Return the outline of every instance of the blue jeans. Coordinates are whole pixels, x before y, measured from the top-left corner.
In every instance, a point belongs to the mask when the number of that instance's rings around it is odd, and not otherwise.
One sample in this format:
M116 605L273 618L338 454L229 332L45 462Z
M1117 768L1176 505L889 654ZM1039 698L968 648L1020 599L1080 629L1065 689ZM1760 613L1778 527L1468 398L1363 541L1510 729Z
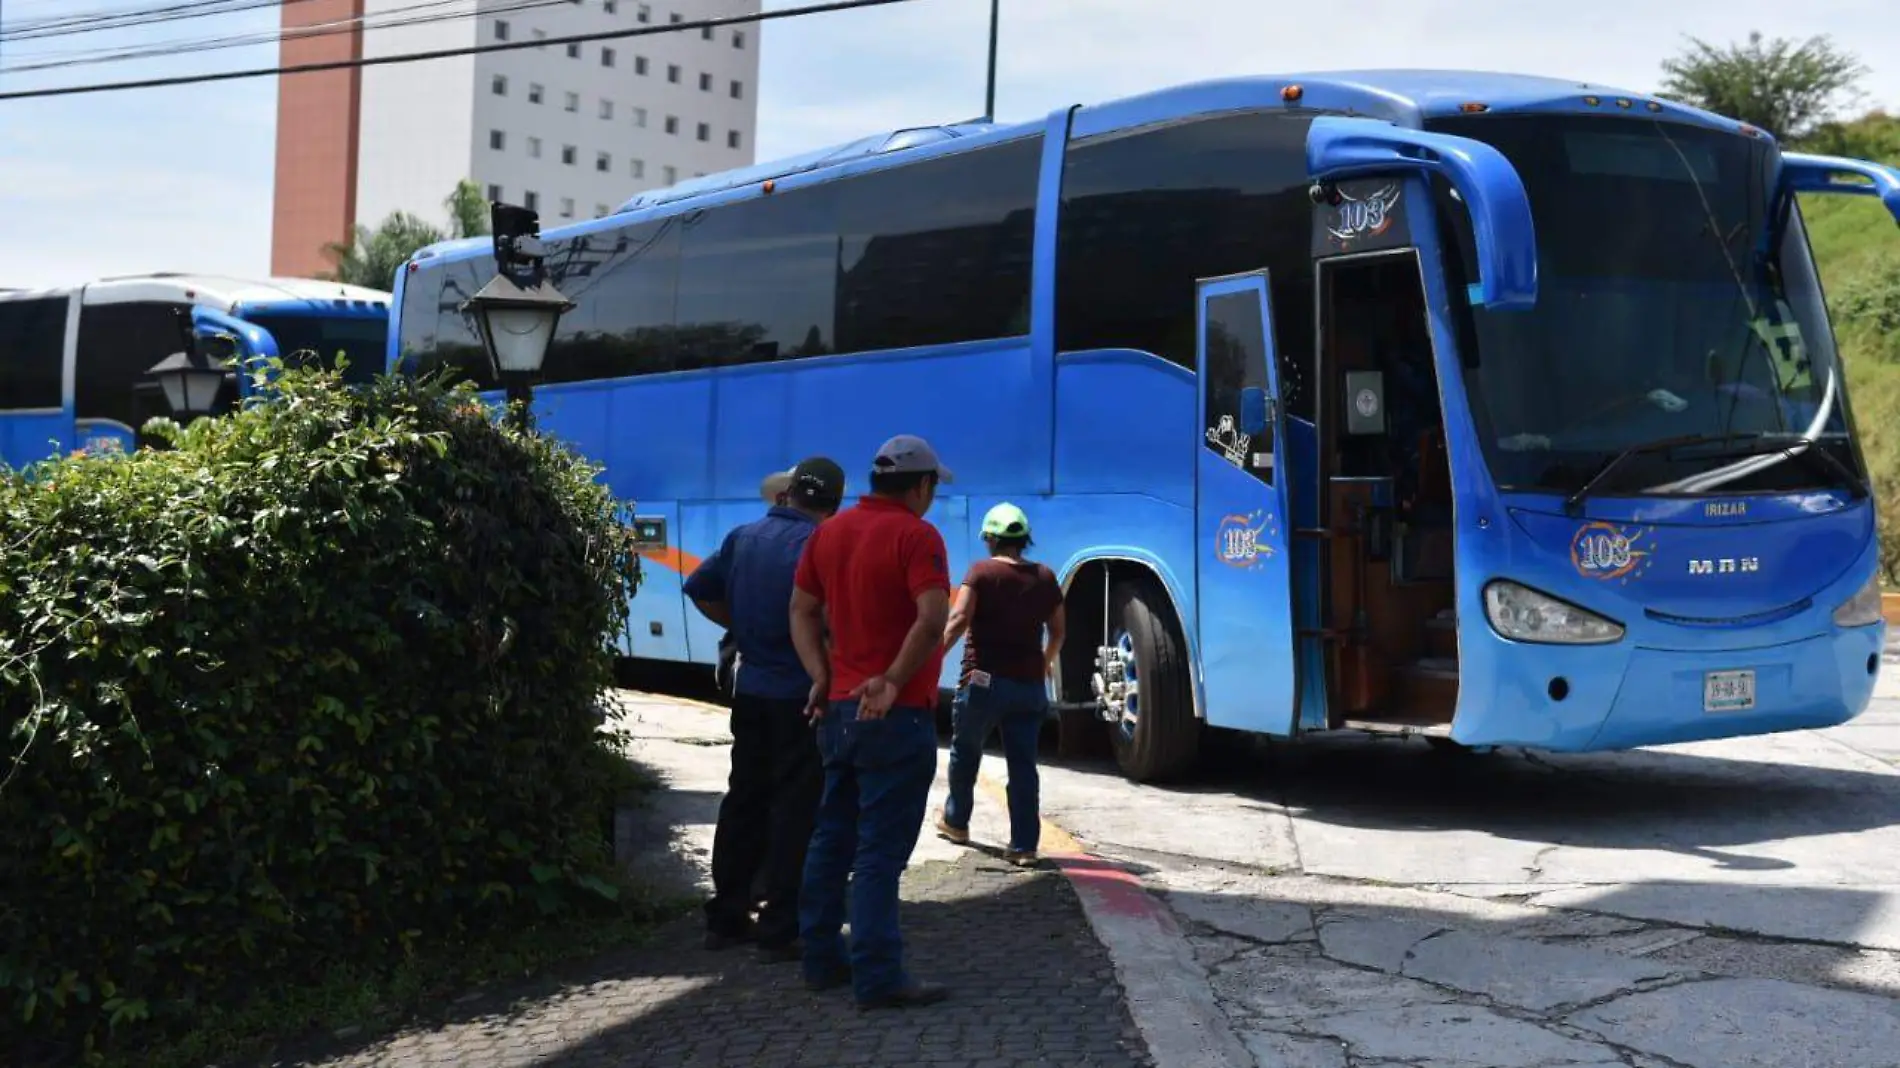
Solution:
M1038 847L1040 829L1037 745L1049 706L1043 684L992 677L988 686L960 686L953 705L953 733L948 774L949 793L944 812L946 822L957 829L967 830L973 808L973 792L985 744L992 731L1000 728L1008 772L1007 794L1010 825L1010 850L1033 853Z
M910 984L904 965L898 913L900 877L919 838L937 760L935 711L912 707L892 708L882 720L859 722L857 701L833 702L819 725L819 745L825 769L824 789L806 859L800 902L800 925L804 946L803 966L807 979L827 980L848 962L842 931L848 909L852 934L848 954L855 997L862 1001L892 993Z

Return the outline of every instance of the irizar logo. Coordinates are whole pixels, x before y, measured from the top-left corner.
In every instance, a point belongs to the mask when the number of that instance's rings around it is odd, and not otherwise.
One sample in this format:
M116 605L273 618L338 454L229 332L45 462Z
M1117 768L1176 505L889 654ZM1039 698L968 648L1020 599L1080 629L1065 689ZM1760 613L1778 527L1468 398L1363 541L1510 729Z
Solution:
M1760 570L1759 558L1753 557L1692 559L1688 563L1689 574L1693 576L1722 575L1741 573L1754 573Z

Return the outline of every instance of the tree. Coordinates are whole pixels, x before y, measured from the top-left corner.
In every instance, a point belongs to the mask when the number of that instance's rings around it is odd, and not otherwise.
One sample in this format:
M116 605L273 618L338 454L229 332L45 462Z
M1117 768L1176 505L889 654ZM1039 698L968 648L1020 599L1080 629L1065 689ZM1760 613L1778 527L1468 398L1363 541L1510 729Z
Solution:
M330 278L344 283L383 290L392 290L396 275L405 261L420 249L445 239L444 232L410 213L398 211L391 214L374 230L360 224L356 225L354 240L348 244L332 243L324 250L336 262L336 269Z
M464 178L442 203L448 214L450 228L448 232L410 213L398 211L385 218L375 229L358 224L352 242L327 244L325 252L336 264L331 280L385 290L393 288L395 275L405 261L419 249L446 239L481 236L489 233L489 205L479 185Z
M449 212L452 237L465 238L490 234L490 210L489 201L478 184L466 178L458 182L456 188L444 202Z
M1747 122L1784 141L1801 137L1829 118L1835 109L1858 95L1857 84L1867 70L1852 54L1836 48L1827 36L1815 36L1799 43L1782 37L1765 42L1760 32L1751 32L1746 44L1718 48L1692 36L1687 51L1663 62L1664 79L1660 95Z

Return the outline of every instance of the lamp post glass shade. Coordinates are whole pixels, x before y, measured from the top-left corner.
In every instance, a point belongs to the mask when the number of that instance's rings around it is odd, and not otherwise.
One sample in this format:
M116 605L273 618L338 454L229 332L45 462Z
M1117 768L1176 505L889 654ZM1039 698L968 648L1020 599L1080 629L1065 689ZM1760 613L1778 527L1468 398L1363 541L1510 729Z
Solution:
M472 311L491 364L499 377L525 377L539 372L544 362L560 316L575 305L544 279L529 288L523 288L505 275L498 274L467 302L464 309Z
M169 356L148 370L147 374L157 380L174 415L191 417L209 414L213 409L225 377L221 369L192 354L178 352Z

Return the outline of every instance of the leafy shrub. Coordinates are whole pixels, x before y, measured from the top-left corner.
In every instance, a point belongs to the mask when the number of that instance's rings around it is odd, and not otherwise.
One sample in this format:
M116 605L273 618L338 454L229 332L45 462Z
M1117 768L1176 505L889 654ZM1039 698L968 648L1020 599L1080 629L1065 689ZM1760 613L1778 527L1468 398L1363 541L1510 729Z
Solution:
M1900 337L1900 255L1884 251L1844 280L1830 294L1830 311L1841 333L1864 336L1875 344L1870 355L1891 362L1900 360L1900 349L1895 343Z
M613 897L610 846L602 830L611 789L596 698L611 680L607 643L625 621L624 591L638 575L611 497L592 469L552 442L497 427L471 391L391 378L348 388L332 372L290 371L277 381L272 402L174 434L174 449L58 460L0 481L0 726L12 749L0 756L0 1046L16 1050L30 1037L93 1042L126 1025L239 1001L264 976L278 981L346 958L375 960L500 922L522 907L546 914Z

